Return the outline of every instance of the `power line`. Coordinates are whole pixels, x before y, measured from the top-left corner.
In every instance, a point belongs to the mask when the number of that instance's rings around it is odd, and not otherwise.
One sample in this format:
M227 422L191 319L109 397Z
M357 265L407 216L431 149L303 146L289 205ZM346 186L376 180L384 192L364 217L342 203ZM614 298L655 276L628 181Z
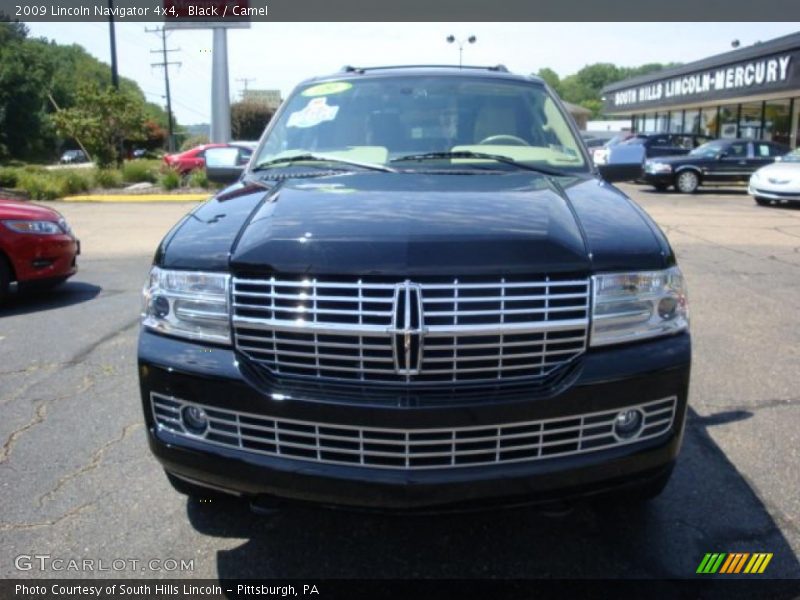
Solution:
M166 42L166 31L163 26L151 29L145 28L145 32L149 33L153 33L161 36L162 46L161 50L150 50L151 54L162 54L162 62L151 63L151 67L162 67L164 70L169 134L168 143L168 148L171 153L175 150L174 130L169 79L169 66L174 65L181 66L181 62L169 62L167 53L180 51L180 48L176 49L168 49Z

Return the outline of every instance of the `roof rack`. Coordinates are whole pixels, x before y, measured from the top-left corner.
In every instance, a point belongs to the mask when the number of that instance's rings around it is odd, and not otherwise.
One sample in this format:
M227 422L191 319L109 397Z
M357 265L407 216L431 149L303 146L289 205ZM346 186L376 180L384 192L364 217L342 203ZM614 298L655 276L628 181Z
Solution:
M485 70L506 73L510 72L506 66L501 64L493 66L478 66L468 65L460 66L456 65L432 64L426 64L422 65L396 65L384 66L362 67L357 67L349 65L345 65L341 70L342 72L357 73L362 74L367 71L378 70L403 69L424 69L429 68L431 69L444 68L466 70Z

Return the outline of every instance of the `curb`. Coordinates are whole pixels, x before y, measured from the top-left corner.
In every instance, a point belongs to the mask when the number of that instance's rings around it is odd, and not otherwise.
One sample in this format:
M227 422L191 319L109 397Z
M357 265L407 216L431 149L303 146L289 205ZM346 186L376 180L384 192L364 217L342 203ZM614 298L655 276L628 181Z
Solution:
M93 202L116 203L143 202L190 202L203 201L209 199L213 194L209 193L207 194L189 193L191 194L138 194L80 195L68 196L61 199L64 202Z

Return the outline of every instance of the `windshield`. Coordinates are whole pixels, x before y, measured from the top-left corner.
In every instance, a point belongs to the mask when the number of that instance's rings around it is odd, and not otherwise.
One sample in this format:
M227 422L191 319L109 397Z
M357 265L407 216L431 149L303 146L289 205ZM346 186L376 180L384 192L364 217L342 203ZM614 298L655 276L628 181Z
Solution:
M375 164L387 164L400 157L437 152L469 152L498 155L529 165L556 168L560 171L587 171L587 165L565 117L542 84L508 81L488 81L482 77L381 77L307 85L295 91L271 128L254 165L279 158L312 153L329 157ZM479 167L497 169L514 167L478 158L441 158L441 164L461 168ZM431 168L431 163L409 162L394 163L395 168L408 169Z
M782 161L785 162L800 162L800 147L787 154L783 156Z
M709 142L701 145L689 152L690 157L691 156L714 158L724 149L724 142L714 141L716 142Z

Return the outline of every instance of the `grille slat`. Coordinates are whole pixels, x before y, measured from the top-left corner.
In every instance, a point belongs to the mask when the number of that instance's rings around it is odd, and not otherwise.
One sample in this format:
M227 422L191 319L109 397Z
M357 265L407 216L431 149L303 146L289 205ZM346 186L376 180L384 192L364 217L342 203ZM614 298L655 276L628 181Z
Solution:
M511 278L390 282L383 280L312 278L291 279L284 276L267 279L234 277L232 291L234 337L237 350L264 368L276 374L315 378L403 385L490 381L544 377L574 360L585 351L589 316L589 280L570 277Z
M536 460L586 453L643 441L665 434L671 427L674 420L677 401L675 397L593 413L530 421L431 429L394 429L301 421L220 409L151 393L152 412L159 429L209 444L239 449L252 453L313 462L391 469L424 469L464 467ZM201 436L186 432L179 419L164 416L166 411L180 413L184 406L197 406L216 417L209 419L209 429ZM644 415L642 433L634 439L618 439L613 433L614 420L621 408L640 409Z

